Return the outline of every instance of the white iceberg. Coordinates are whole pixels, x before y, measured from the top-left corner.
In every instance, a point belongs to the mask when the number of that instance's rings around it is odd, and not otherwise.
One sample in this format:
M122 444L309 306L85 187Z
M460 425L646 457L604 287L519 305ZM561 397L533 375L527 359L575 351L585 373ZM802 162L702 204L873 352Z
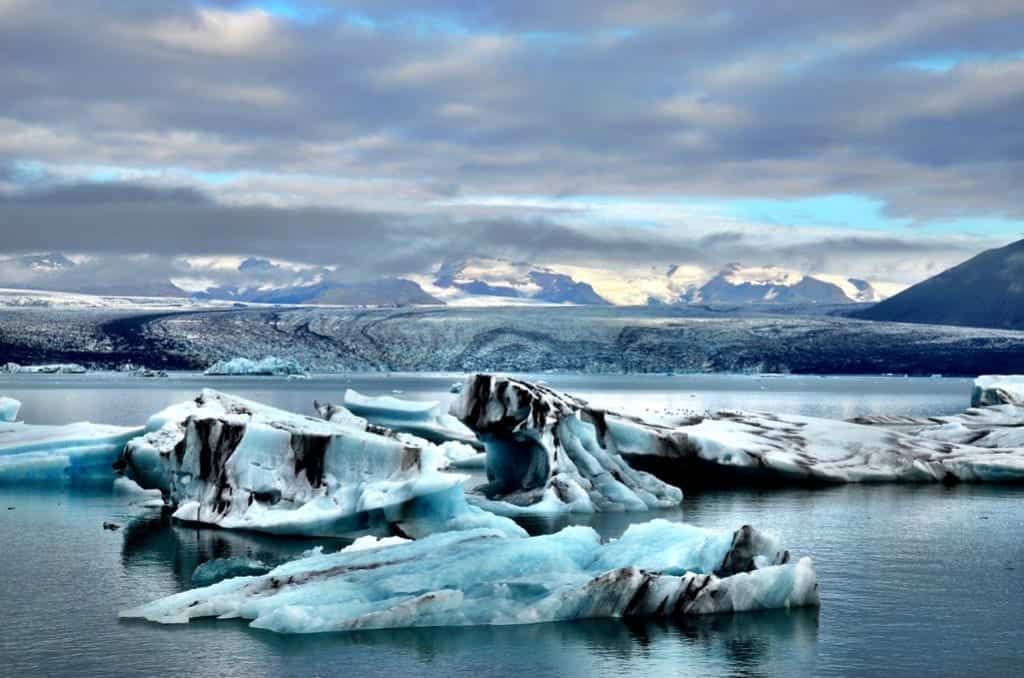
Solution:
M774 540L746 527L729 534L660 520L629 527L620 539L603 544L593 528L577 526L549 535L514 539L488 529L434 535L415 542L327 554L317 552L277 567L266 575L231 578L209 587L185 591L121 613L122 617L165 623L185 623L194 618L249 619L252 627L287 633L307 633L405 627L525 624L602 617L645 617L678 618L694 615L819 605L818 582L810 557L791 563L788 552L780 549Z
M314 406L318 413L326 420L386 435L393 435L398 439L416 446L428 446L435 443L445 459L445 467L460 469L484 469L485 459L482 445L473 433L460 422L449 414L440 412L440 404L435 402L401 400L391 396L373 397L364 396L349 389L344 395L345 406L315 401Z
M460 442L483 450L483 446L472 431L455 417L443 411L439 402L406 400L388 396L372 397L363 395L351 389L346 389L343 398L343 406L355 415L364 418L371 423L394 431L408 433L435 443L443 443L449 441Z
M32 365L27 366L12 362L7 362L0 370L9 373L38 374L82 374L87 372L87 368L81 365L74 363L64 363L54 364Z
M434 531L494 527L512 535L525 533L511 521L466 504L462 484L469 476L441 472L445 459L440 449L422 440L420 446L350 424L299 415L207 389L196 400L173 406L151 417L144 434L129 441L119 463L126 474L145 488L159 488L175 509L173 517L181 521L279 534L332 536L379 532L417 537Z
M651 428L622 427L623 436L615 435L621 428L612 424L602 411L589 408L583 401L557 393L546 387L507 377L476 375L469 377L457 400L452 404L451 413L476 432L485 445L488 484L476 489L471 501L493 512L506 515L516 515L660 509L678 506L682 499L682 491L648 473L634 469L623 457L623 453L658 445L660 433Z
M141 429L87 423L83 422L57 426L45 425L32 425L19 422L2 422L0 426L0 484L27 483L60 484L65 482L88 483L99 482L112 483L114 479L112 466L119 456L127 441L139 434Z
M971 399L971 407L977 407L1008 404L1017 405L1024 405L1024 375L984 375L978 377L974 382Z
M246 358L238 358L218 361L205 370L204 374L212 376L303 376L307 373L298 362L289 358L279 358L272 355L259 360L253 360Z
M482 491L504 502L556 505L549 495L558 472L550 471L568 458L579 469L579 448L628 467L643 469L681 488L711 484L889 482L1024 482L1024 408L1010 405L971 409L956 417L914 418L870 417L848 422L794 415L725 411L686 416L675 421L651 422L593 408L581 400L558 394L543 386L506 378L477 375L470 377L453 411L482 437L488 448L488 475L493 483ZM585 477L601 469L583 464ZM492 508L493 502L477 502Z
M4 396L0 398L0 422L14 422L16 419L21 406L21 402L13 398Z

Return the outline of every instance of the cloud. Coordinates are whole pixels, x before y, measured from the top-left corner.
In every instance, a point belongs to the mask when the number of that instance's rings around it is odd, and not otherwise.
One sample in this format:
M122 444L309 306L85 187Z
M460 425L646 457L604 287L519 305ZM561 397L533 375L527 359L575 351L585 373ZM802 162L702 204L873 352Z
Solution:
M1024 103L1024 72L1019 40L1024 10L1019 2L990 2L968 8L954 1L866 2L842 5L796 0L767 3L653 0L649 2L500 0L496 2L401 0L296 2L288 12L267 3L218 0L141 3L130 0L0 2L0 168L0 216L8 252L59 249L108 256L260 255L339 267L344 276L417 272L452 253L585 260L610 266L728 261L819 264L869 277L872 270L908 281L1007 237L982 227L974 237L937 232L936 224L1024 220L1024 129L1017 120ZM663 207L640 216L557 206L568 195L629 204L748 199L786 201L836 195L858 195L881 205L882 217L916 226L861 236L853 227L816 229L820 224L732 223L727 214L696 215ZM953 54L958 59L942 72L907 67L906 63ZM36 163L46 174L28 187L13 163ZM514 197L504 208L486 203L489 195Z

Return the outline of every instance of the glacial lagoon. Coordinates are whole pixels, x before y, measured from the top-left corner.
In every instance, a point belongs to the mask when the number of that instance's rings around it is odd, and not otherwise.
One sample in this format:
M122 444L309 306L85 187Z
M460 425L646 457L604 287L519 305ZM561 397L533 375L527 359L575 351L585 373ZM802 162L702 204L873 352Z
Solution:
M609 620L510 627L418 629L286 637L249 628L242 622L194 621L186 626L162 626L118 619L117 612L187 588L196 564L215 557L249 556L277 563L317 545L340 549L344 540L286 539L174 525L135 496L108 490L0 488L0 534L4 580L0 601L14 623L0 639L1 673L93 676L116 670L131 675L361 675L372 671L398 675L753 675L936 675L1012 673L1024 658L1024 629L1019 625L1019 592L1024 589L1023 488L989 486L848 486L825 489L767 489L689 493L679 509L651 514L598 514L572 517L613 538L631 523L661 517L726 530L747 522L776 533L793 552L813 556L821 586L821 609L750 613L668 623ZM968 405L970 380L876 377L532 375L602 406L636 413L731 408L842 418L874 414L953 414ZM345 388L412 399L444 399L458 375L342 375L295 380L173 374L167 379L143 379L122 375L4 375L0 392L23 401L20 418L32 423L63 423L80 420L135 426L162 407L194 397L204 385L291 410L310 413L313 399L338 401ZM534 533L557 530L564 519L523 522ZM103 530L105 520L122 526L120 530Z

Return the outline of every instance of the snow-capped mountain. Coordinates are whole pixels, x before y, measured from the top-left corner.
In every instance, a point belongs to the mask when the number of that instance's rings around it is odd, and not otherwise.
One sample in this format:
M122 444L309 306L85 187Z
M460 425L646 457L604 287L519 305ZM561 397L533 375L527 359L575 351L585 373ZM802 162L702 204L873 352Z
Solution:
M423 287L428 293L449 303L461 304L540 303L565 303L587 305L606 305L610 302L597 293L591 285L586 282L576 280L568 274L545 267L499 259L473 258L442 263L433 279L420 281Z
M823 275L805 274L777 267L755 268L744 267L738 264L731 264L716 274L699 287L690 289L680 301L707 303L809 303L836 304L876 301L881 297L871 284L864 280Z
M431 274L413 274L356 281L344 279L335 268L259 258L224 257L186 258L154 267L149 259L128 257L114 262L88 257L70 258L58 252L0 258L0 287L113 296L177 297L203 301L312 305L385 305L448 304L478 306L541 304L606 305L695 304L770 304L791 305L877 302L902 289L835 274L806 273L781 267L753 267L731 264L717 271L690 264L627 270L569 265L545 265L482 257L445 261Z
M325 267L291 267L258 258L247 258L236 267L237 274L247 279L245 284L211 286L194 292L193 298L201 300L222 300L257 303L351 305L400 305L441 303L438 299L428 294L415 282L402 278L384 278L355 282L331 280L332 271Z

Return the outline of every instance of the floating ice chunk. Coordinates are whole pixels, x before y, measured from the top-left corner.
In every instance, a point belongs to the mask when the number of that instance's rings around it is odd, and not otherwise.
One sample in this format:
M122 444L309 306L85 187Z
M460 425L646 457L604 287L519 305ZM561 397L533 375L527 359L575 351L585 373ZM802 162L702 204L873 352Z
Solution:
M44 426L13 422L0 423L0 484L28 483L99 482L111 483L115 478L111 468L127 441L140 433L142 429L93 424L83 422L59 426Z
M487 446L489 486L482 488L490 502L476 502L495 511L510 503L535 511L569 507L583 511L582 488L593 503L617 496L603 482L602 468L628 490L633 488L619 466L641 468L681 487L712 484L882 482L1024 482L1024 407L1005 405L971 409L958 416L925 419L869 418L846 422L810 417L729 411L692 415L667 425L594 409L578 399L558 394L545 387L507 378L478 375L471 377L453 411L479 433ZM575 467L564 484L557 483L569 461ZM599 467L588 463L580 448L602 462Z
M87 368L81 365L74 363L49 364L24 366L13 362L7 362L0 370L4 372L11 373L42 374L82 374L87 372Z
M191 577L191 586L195 588L209 586L226 579L237 577L245 577L265 574L271 570L270 566L259 560L242 557L230 557L210 560L197 566Z
M974 382L971 399L971 407L977 407L1008 404L1019 405L1024 405L1024 375L984 375L978 377Z
M256 361L246 358L236 358L229 360L217 361L205 371L205 375L218 376L282 376L305 375L305 370L294 359L269 356Z
M480 450L484 449L474 433L455 417L442 411L440 403L433 401L416 401L399 399L391 396L369 397L348 388L343 396L343 406L353 414L364 418L371 423L399 432L408 433L435 443L443 443L447 441L459 442L476 447Z
M623 419L622 425L614 428L604 412L589 407L583 401L557 393L546 387L506 377L475 375L468 378L460 396L452 405L451 412L478 434L486 447L488 484L476 490L483 497L471 497L474 503L496 513L515 515L605 511L644 510L677 506L683 499L679 489L629 465L621 454L668 444L669 434L650 427L634 427Z
M522 624L601 617L681 617L689 615L819 605L817 577L809 557L791 564L787 553L749 527L728 534L660 521L630 527L620 540L603 544L591 527L568 527L553 535L511 539L491 529L437 534L418 541L365 550L352 548L331 554L316 553L280 566L263 576L228 579L210 587L182 592L121 613L122 617L136 617L164 623L183 623L199 617L249 618L251 626L286 633L304 633L402 627Z
M128 442L120 463L127 475L146 488L158 487L176 508L173 517L182 521L282 534L329 536L370 532L406 534L415 537L438 530L493 526L511 534L524 534L514 523L466 504L461 483L468 477L440 471L446 462L440 449L428 443L416 444L346 424L298 415L207 389L196 400L173 406L150 418L145 434Z
M0 397L0 422L14 422L16 419L21 406L21 402L13 398L7 397Z

